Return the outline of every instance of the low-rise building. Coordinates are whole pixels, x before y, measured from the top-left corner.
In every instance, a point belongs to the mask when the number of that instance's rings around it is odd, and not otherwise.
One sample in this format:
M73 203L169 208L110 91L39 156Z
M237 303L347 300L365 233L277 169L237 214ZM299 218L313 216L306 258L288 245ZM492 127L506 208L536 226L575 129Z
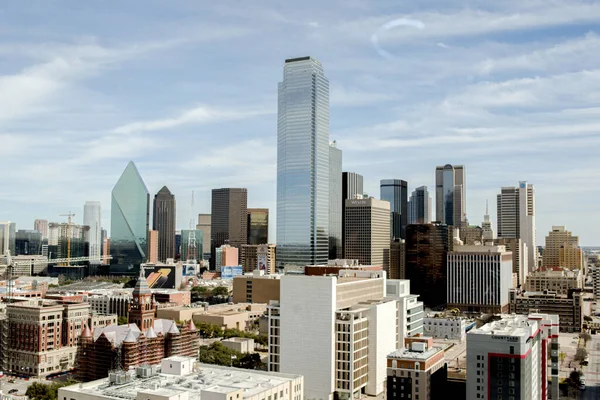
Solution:
M424 318L423 323L423 332L425 336L432 337L438 339L458 340L462 342L466 337L466 319L459 317L442 316L432 315Z
M239 304L219 304L206 307L202 306L200 307L189 306L165 308L159 308L157 311L157 318L171 319L175 320L186 321L191 319L195 322L202 323L214 324L226 329L235 329L244 330L252 328L258 320L266 311L266 304L248 303L241 303Z
M304 385L302 376L296 375L241 369L196 363L195 358L176 356L163 359L159 368L150 366L142 366L130 371L112 371L107 378L60 388L58 394L58 399L81 400L119 400L126 399L149 400L265 400L269 398L280 400L304 400Z
M596 265L597 266L592 266L588 268L590 275L591 273L592 281L594 298L596 301L600 299L600 266Z
M530 273L526 280L525 289L530 292L540 292L546 290L553 291L560 295L567 295L570 290L583 288L584 277L582 270L570 270L566 268L559 268L553 269L548 269L535 271Z
M387 400L410 399L438 399L447 398L448 394L446 390L447 372L444 357L444 350L439 347L433 347L433 342L431 338L419 338L408 343L406 348L399 349L387 356Z
M130 304L132 299L132 295L131 291L116 291L111 293L97 294L99 295L92 294L87 297L87 300L90 305L92 310L98 313L111 314L116 314L120 317L126 317L128 316Z
M256 270L251 273L234 277L233 280L233 303L260 303L267 304L271 301L279 301L280 297L280 279L281 275L277 274L270 274L266 275L263 270Z
M254 352L255 346L254 339L248 338L236 337L232 337L234 338L230 338L222 340L222 344L226 347L233 350L243 353L250 353Z
M548 291L540 292L525 292L515 289L511 289L510 294L510 313L516 314L527 315L533 312L558 315L560 319L560 332L581 332L583 321L583 292L573 291L568 295L559 295L555 292Z

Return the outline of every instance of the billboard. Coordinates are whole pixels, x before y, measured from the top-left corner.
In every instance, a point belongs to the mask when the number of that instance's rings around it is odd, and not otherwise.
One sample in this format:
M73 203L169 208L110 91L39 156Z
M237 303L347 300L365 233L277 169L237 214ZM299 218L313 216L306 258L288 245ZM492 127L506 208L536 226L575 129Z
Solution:
M224 266L222 267L221 268L221 279L231 279L236 276L241 275L243 274L243 270L242 266Z
M153 289L175 289L177 280L176 279L176 266L155 266L153 267L145 267L145 273L146 279L149 287Z
M267 269L267 254L263 254L265 253L261 254L257 254L257 269L266 271Z
M186 277L196 276L200 268L200 264L193 264L189 263L191 264L184 264L183 267L183 273L182 275Z

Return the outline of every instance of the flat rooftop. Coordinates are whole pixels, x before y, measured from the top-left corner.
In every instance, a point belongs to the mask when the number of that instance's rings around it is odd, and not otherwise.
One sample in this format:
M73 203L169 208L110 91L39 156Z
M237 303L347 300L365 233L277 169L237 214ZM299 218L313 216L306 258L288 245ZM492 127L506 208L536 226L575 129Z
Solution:
M133 378L127 383L109 385L109 379L107 378L86 383L73 385L62 389L68 392L75 393L84 393L91 397L101 397L107 399L120 399L135 400L139 392L170 395L185 392L190 393L190 398L201 399L201 392L204 390L221 393L227 393L238 390L243 390L243 398L248 398L300 377L296 375L241 369L196 363L192 374L182 376L159 373L147 378Z
M528 316L524 315L511 315L509 316L505 316L500 320L488 323L479 328L470 331L468 335L486 335L503 336L524 337L528 338L533 332L532 325L538 325L529 320Z
M388 358L400 359L405 360L411 360L424 361L428 359L438 353L444 350L440 347L433 347L428 349L424 352L415 351L407 348L397 350L394 352L388 355Z

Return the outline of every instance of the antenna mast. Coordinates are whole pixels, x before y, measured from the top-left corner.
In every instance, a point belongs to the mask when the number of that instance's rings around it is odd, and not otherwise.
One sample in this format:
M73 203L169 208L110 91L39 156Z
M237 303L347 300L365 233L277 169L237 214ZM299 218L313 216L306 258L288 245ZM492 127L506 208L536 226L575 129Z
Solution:
M194 222L194 191L192 191L191 205L190 214L189 231L188 235L187 252L187 262L194 264L197 262L196 239L196 232Z

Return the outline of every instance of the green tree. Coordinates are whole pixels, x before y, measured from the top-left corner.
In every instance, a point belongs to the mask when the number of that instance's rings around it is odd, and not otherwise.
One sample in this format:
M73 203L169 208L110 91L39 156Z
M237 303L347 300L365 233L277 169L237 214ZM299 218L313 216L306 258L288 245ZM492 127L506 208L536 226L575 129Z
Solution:
M248 369L263 369L265 365L261 362L260 355L257 353L244 354L228 348L218 341L208 346L201 346L199 350L199 361L203 363L220 365L225 366L231 366Z
M581 337L579 338L584 340L584 341L586 345L588 341L592 339L591 335L590 334L586 332L583 332L578 336Z
M211 324L200 322L196 322L195 324L200 333L201 336L205 338L213 338L222 337L223 331L221 327L215 324Z
M590 316L586 315L584 317L584 321L588 322L592 322L593 320L594 319Z
M128 324L128 318L124 316L120 316L119 318L118 316L118 325L123 325Z
M209 290L207 287L203 286L193 286L191 290L192 293L203 294L208 294Z
M219 287L215 287L212 292L213 296L228 296L229 294L229 290L227 287L223 286L217 286Z
M25 395L31 400L45 400L50 399L49 390L49 386L41 383L34 382L28 386Z
M588 354L586 349L581 347L582 348L577 348L576 353L574 359L575 361L579 361L579 362L583 361L587 358Z

